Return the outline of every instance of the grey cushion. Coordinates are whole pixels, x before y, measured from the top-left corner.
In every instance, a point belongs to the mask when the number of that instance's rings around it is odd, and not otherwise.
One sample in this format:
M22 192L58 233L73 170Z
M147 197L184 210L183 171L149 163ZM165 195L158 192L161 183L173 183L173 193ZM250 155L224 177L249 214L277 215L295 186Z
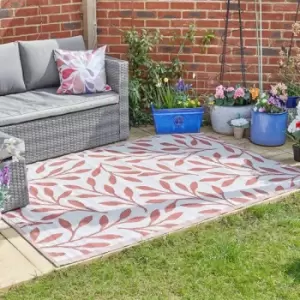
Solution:
M19 42L21 60L26 88L28 90L57 86L60 84L58 72L54 57L54 49L60 49L77 51L78 50L85 50L85 44L82 36L68 38L32 41Z
M19 48L17 43L10 43L6 44L0 45L0 96L14 93L23 92L26 90L25 85L23 79L22 69L19 52Z
M22 123L28 121L75 112L108 105L117 104L119 101L119 95L114 92L112 92L78 95L60 95L56 94L57 88L46 88L38 90L25 92L26 93L13 94L0 97L0 126Z

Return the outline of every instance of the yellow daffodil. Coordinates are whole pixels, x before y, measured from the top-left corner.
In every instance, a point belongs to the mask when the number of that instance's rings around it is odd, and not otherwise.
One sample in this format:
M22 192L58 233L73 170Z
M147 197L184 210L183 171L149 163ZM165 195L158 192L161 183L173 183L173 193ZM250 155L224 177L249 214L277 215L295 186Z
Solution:
M192 100L191 99L190 104L195 105L196 104L194 100Z
M168 78L164 78L164 82L167 83L168 83L169 79Z
M201 106L201 104L199 100L198 102L198 106Z

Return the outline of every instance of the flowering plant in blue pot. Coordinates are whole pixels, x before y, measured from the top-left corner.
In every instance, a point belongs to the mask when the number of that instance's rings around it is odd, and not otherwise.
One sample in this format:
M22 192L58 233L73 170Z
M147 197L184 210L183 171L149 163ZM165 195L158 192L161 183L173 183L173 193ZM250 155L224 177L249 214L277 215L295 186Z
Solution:
M202 124L203 112L204 112L200 102L193 89L191 84L186 84L181 77L175 85L171 84L168 78L164 78L163 80L159 79L156 85L157 97L157 101L151 105L155 128L157 134L178 133L190 133L199 132Z
M251 123L250 138L253 143L264 146L279 146L284 144L286 140L286 131L288 119L286 104L288 98L286 85L282 83L277 84L272 86L268 93L262 93L258 99L256 104L253 109L251 116Z

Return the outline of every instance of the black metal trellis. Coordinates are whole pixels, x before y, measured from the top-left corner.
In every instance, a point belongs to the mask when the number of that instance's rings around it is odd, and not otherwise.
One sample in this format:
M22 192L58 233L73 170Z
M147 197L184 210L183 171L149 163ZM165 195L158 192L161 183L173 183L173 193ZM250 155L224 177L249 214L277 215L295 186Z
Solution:
M225 27L223 36L222 41L223 39L223 50L221 56L221 64L220 79L220 83L223 84L224 80L224 75L226 72L225 68L226 66L227 43L228 37L228 29L230 16L231 4L231 0L227 0L226 16L225 23ZM245 59L243 34L242 15L240 0L238 0L237 5L239 23L240 43L240 49L241 65L240 69L242 74L242 78L243 86L246 87L246 74Z
M292 35L289 48L288 54L288 58L290 58L292 47L295 36L295 34L293 31ZM295 23L298 21L298 17L300 9L300 0L298 0L297 8L296 10L295 21L294 19Z

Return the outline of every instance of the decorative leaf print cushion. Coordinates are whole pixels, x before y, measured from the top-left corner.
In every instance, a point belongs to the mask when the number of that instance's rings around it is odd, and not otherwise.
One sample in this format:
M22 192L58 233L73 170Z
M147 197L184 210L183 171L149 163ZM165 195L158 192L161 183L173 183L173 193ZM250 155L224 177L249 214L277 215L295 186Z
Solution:
M57 91L58 94L85 94L105 91L109 91L112 89L106 84L105 61L105 54L106 46L104 46L95 50L81 51L71 51L58 49L54 50L54 54L59 74L61 84Z

